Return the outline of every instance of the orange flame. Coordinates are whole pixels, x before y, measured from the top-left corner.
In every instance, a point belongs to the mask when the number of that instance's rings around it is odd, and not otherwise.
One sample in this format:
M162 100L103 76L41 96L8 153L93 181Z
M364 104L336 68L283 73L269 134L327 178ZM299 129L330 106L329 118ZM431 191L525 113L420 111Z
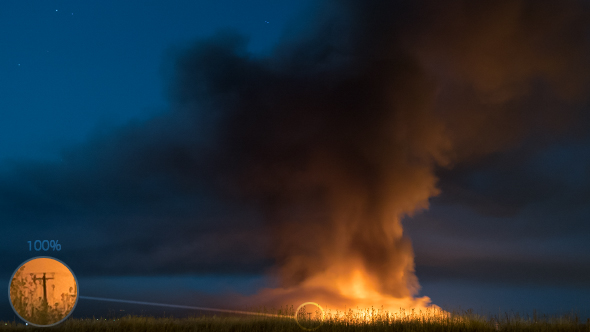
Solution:
M383 293L379 289L379 282L373 277L359 264L352 264L348 261L347 264L335 265L324 272L315 275L307 279L297 286L285 288L265 289L257 294L259 298L264 299L263 303L275 303L279 302L297 304L313 300L327 310L329 316L338 320L343 318L350 319L352 311L356 311L355 320L365 320L372 319L377 315L387 315L388 319L405 318L441 317L446 314L437 306L430 303L430 298L426 296L420 297L407 296L397 297Z

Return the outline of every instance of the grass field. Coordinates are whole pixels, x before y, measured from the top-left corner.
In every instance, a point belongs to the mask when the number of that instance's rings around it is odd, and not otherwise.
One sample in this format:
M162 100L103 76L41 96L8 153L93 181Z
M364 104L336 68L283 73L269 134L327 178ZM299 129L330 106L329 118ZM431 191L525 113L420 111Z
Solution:
M0 331L129 331L133 332L166 331L170 332L183 331L210 331L214 332L263 331L305 331L301 327L310 329L318 328L314 331L377 331L424 332L511 331L569 331L590 332L590 319L582 321L575 315L557 317L542 315L525 316L504 314L503 317L494 316L482 317L469 311L442 316L419 316L409 312L402 316L371 309L352 311L336 314L328 313L320 326L318 320L300 317L299 324L292 318L263 317L257 316L205 316L185 318L161 318L138 316L128 316L116 318L68 319L59 325L51 327L36 327L14 322L0 322Z

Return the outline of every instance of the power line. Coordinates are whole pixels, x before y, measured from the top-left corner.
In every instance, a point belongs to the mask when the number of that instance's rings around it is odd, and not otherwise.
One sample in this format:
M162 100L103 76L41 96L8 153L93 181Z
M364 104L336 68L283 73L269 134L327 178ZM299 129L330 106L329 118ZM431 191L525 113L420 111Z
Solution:
M80 300L81 299L112 302L124 303L156 306L195 310L208 311L229 313L251 315L280 318L295 318L292 316L280 315L274 314L254 312L234 310L222 309L203 307L180 305L166 304L149 302L139 301L126 300L103 298L83 296L79 296Z

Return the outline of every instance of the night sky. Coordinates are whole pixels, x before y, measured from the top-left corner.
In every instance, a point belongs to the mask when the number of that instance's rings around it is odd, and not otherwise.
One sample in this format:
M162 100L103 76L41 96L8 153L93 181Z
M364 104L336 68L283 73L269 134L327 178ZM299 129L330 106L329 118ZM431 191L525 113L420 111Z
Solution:
M484 313L537 310L548 313L576 312L590 317L590 113L590 6L584 1L429 1L256 1L47 1L6 2L0 11L0 218L2 229L0 276L7 282L20 263L34 256L52 255L67 264L78 277L79 295L200 306L254 305L260 288L296 287L343 259L334 250L356 258L375 276L385 293L395 296L426 296L444 309L470 309ZM81 299L73 316L121 309L118 304L100 305ZM60 252L29 252L27 240L59 240ZM403 237L392 239L383 236L390 225L403 225ZM13 319L8 301L0 306L0 319ZM403 271L408 278L391 281L391 271Z

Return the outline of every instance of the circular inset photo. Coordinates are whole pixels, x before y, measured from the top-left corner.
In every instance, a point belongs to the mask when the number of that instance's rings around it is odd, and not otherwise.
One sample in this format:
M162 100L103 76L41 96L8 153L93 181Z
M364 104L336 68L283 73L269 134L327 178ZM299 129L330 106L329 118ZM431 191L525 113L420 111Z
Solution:
M299 327L305 331L314 331L318 329L323 323L325 317L325 313L323 308L318 304L314 302L305 302L298 307L295 313L294 318Z
M32 325L39 326L49 326L58 324L67 318L73 311L78 299L78 285L74 274L63 262L51 257L36 257L22 263L13 274L9 286L9 298L13 309L20 318Z

